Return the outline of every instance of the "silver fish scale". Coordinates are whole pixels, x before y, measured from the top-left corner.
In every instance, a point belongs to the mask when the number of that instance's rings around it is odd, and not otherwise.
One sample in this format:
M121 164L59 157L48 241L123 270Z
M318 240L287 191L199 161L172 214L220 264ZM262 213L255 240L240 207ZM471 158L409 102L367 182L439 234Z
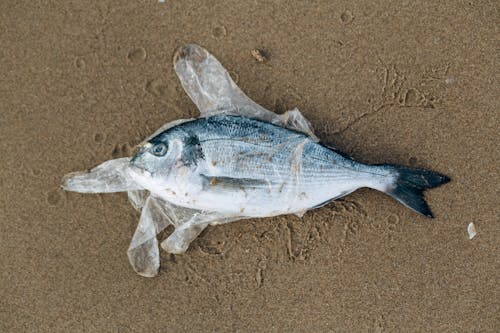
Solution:
M307 135L275 125L257 120L240 117L223 115L200 119L178 126L185 132L195 134L199 140L206 164L206 172L208 176L266 180L278 185L283 181L295 178L299 180L306 181L308 185L323 184L331 180L352 179L359 171L359 167L351 160L346 158L326 147L311 140Z

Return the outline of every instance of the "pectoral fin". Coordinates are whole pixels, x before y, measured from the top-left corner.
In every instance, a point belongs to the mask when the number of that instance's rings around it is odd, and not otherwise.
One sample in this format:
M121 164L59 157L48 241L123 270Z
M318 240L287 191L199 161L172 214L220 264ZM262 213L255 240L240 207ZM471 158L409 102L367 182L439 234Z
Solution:
M211 189L220 189L229 190L234 189L243 190L241 189L269 186L270 182L262 179L242 178L221 177L207 176L202 174L201 176L203 180L202 184L204 190Z

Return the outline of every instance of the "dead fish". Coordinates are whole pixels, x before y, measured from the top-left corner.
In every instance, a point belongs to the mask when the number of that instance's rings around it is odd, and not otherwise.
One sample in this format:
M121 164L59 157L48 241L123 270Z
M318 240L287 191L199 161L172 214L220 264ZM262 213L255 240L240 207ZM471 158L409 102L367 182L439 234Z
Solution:
M134 207L142 210L141 219L128 251L129 259L135 271L144 276L156 276L160 263L156 235L172 223L176 230L160 245L169 253L183 253L206 226L248 218L292 214L302 215L307 210L323 206L360 188L367 187L386 193L414 211L429 217L433 215L423 195L425 190L439 186L449 181L448 177L433 171L388 164L370 165L359 162L333 148L319 142L308 120L296 109L279 115L265 109L251 100L238 88L222 65L206 50L196 45L189 45L179 50L174 59L174 66L184 88L200 111L200 118L179 120L165 125L144 142L135 156L108 161L89 171L69 174L62 180L65 190L90 193L127 191Z

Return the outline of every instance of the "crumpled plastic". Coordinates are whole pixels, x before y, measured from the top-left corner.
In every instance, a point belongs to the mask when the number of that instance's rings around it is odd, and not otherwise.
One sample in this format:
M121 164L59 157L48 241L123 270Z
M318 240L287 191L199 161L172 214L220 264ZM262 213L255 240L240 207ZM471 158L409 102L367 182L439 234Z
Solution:
M474 224L474 223L470 222L467 228L468 236L469 234L469 239L473 239L477 234L476 228Z
M133 207L141 212L140 220L127 252L130 264L137 273L146 277L157 276L160 265L160 256L157 235L170 225L174 225L174 232L160 245L166 252L177 254L184 253L188 248L190 243L209 225L232 222L243 217L229 217L217 212L203 211L177 206L148 192L130 176L130 158L120 158L105 162L89 171L70 173L64 177L62 186L65 190L83 193L101 193L126 192ZM174 68L186 92L199 109L201 118L219 114L238 115L265 121L307 134L314 141L319 141L314 132L310 123L296 108L279 115L260 106L243 93L217 59L206 50L198 45L191 44L181 48L174 56ZM170 128L193 119L179 119L163 125L145 141Z

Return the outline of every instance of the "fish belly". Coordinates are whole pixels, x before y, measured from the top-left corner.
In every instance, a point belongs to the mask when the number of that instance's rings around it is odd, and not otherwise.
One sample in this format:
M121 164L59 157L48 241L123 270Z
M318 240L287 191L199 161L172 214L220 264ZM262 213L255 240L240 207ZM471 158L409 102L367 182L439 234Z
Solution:
M339 163L313 161L304 156L296 161L292 159L282 160L275 163L260 161L243 161L241 166L234 171L217 172L204 169L203 173L211 175L195 186L192 181L179 182L173 186L175 197L168 193L167 200L182 206L207 211L215 211L230 216L264 217L284 214L297 213L322 205L331 200L346 195L359 188L371 183L371 175L353 167L335 165ZM209 159L206 164L212 164Z

